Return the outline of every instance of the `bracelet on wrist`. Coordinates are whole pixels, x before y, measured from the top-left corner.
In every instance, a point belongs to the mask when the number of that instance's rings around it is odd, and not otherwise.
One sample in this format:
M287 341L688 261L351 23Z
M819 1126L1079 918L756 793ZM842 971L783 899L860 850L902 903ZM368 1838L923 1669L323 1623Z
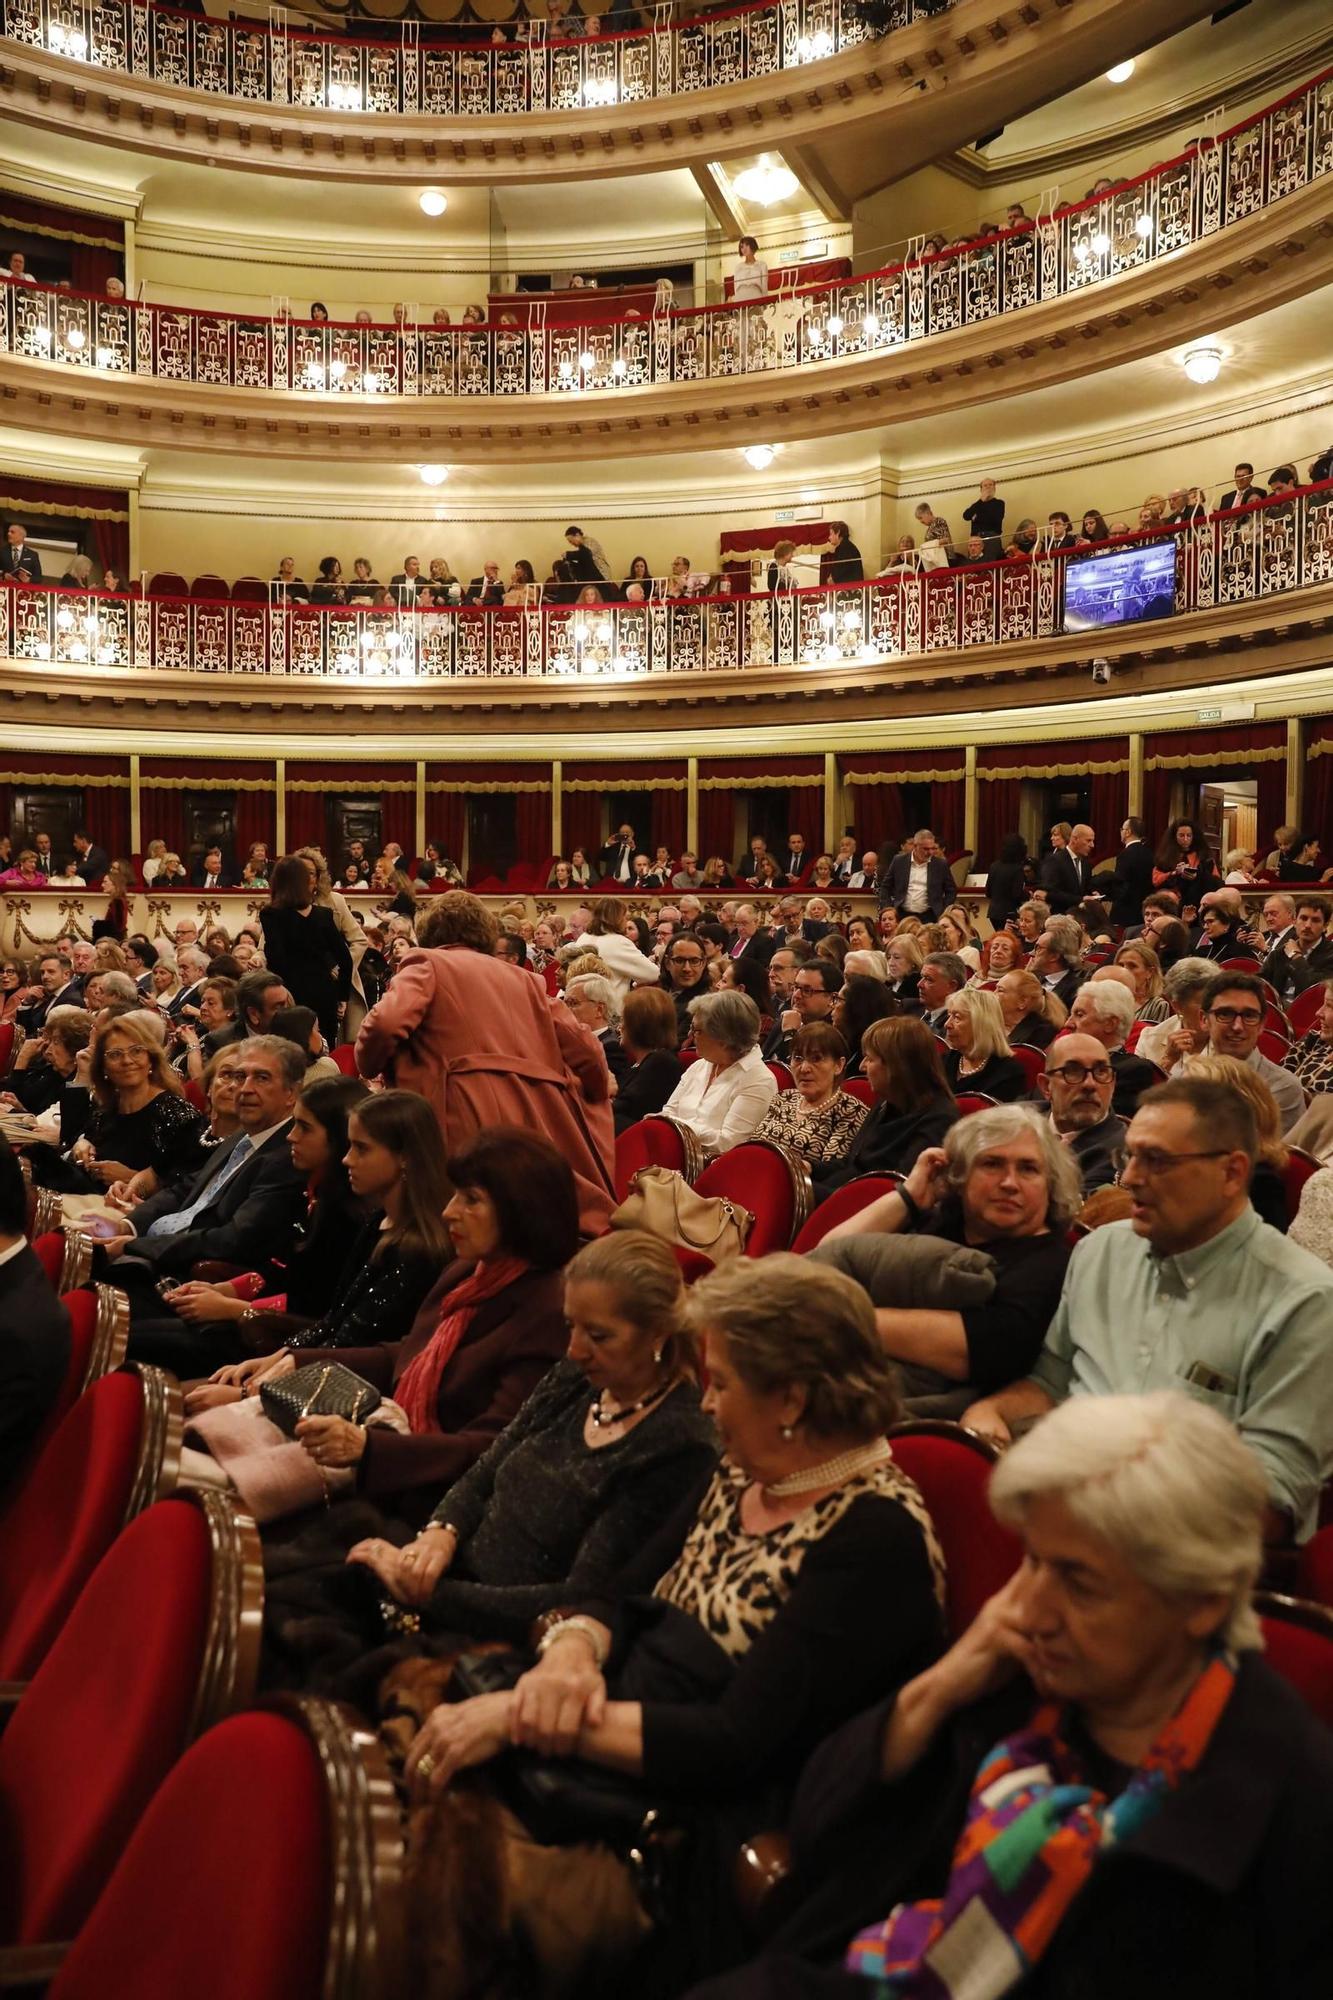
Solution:
M915 1225L920 1223L923 1212L920 1205L908 1190L905 1182L899 1185L896 1191L906 1210L910 1221Z
M609 1656L609 1648L600 1628L589 1618L575 1616L561 1619L546 1630L537 1646L538 1658L544 1658L549 1650L567 1633L580 1633L588 1642L596 1668L600 1672L604 1667Z

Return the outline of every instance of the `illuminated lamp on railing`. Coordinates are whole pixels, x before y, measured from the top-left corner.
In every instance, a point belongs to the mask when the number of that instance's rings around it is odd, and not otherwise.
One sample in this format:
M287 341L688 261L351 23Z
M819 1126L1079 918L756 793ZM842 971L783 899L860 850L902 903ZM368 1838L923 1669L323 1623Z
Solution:
M333 82L328 86L328 108L354 111L363 109L362 93L358 85Z
M1155 226L1153 218L1146 211L1135 220L1134 231L1137 237L1146 241L1153 235Z
M611 623L607 621L598 624L595 629L595 636L599 644L605 645L610 643L613 635Z
M844 331L845 323L841 315L835 313L830 316L826 323L827 332L831 339L838 339Z
M854 609L848 609L843 615L842 623L845 630L851 631L858 630L861 625L861 613Z
M55 622L58 630L65 631L72 630L75 622L73 612L67 607L62 607L57 613Z
M826 608L819 613L819 625L826 631L831 632L835 625L835 615L832 610Z
M361 383L363 391L368 394L372 394L378 391L381 386L380 377L373 371L367 371L362 374Z
M334 666L336 671L349 674L355 667L355 656L351 651L343 650L334 655Z
M863 316L862 325L863 331L867 338L874 339L880 331L881 322L879 316L871 311Z
M627 365L623 357L616 357L611 366L611 373L617 379L621 379L627 374Z
M113 366L116 358L113 349L103 346L98 346L95 351L95 365L100 369L108 369Z
M61 23L52 22L48 30L48 45L52 51L80 61L86 58L88 47L87 37L81 30L67 29Z
M613 78L588 78L583 84L582 91L583 101L590 106L608 106L617 102L618 96L617 86Z
M1080 265L1086 263L1092 254L1090 244L1085 241L1078 241L1073 247L1073 258Z
M584 373L592 372L596 365L596 359L592 352L584 350L579 356L579 367Z
M826 30L819 30L814 35L799 37L796 47L798 59L802 62L824 59L834 52L835 45L832 35Z
M52 344L52 337L51 330L45 326L38 325L31 328L27 336L28 341L32 347L42 351L49 350Z
M52 653L51 643L47 641L40 641L35 647L35 657L41 660L50 660Z
M326 380L324 367L316 362L307 363L304 373L305 386L314 389L321 389L325 387Z
M96 613L85 614L81 621L83 628L90 636L95 638L99 630L99 619Z
M64 337L65 343L71 350L77 351L82 350L86 343L86 337L82 329L76 326L72 326L66 330Z
M342 381L347 373L347 363L339 358L330 362L328 372L330 380L336 383Z
M558 364L558 373L561 379L567 380L573 377L575 371L573 362L565 358Z
M581 644L589 638L589 628L586 623L580 622L575 624L572 629L574 639Z
M88 656L88 647L83 640L76 639L71 642L68 649L71 660L84 661Z
M1092 237L1090 241L1090 248L1095 255L1102 256L1107 254L1111 247L1111 238L1105 230L1098 230Z

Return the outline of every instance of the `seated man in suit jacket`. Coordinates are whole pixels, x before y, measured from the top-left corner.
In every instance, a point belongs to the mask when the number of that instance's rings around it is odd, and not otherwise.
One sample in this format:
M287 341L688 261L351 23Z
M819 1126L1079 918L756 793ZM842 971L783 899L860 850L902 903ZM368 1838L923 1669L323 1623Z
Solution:
M1261 976L1271 984L1284 1002L1318 982L1333 978L1333 942L1326 934L1329 906L1321 898L1296 898L1293 922L1271 942L1262 964Z
M7 1145L0 1141L0 1496L4 1495L29 1458L33 1440L58 1398L70 1360L71 1342L68 1315L25 1238L26 1189L17 1159Z
M194 862L190 872L190 882L193 887L210 890L228 889L236 885L235 872L225 865L220 847L213 846Z
M143 1201L124 1221L123 1232L104 1245L117 1281L131 1296L131 1358L150 1360L188 1378L206 1373L237 1354L210 1361L199 1337L157 1292L157 1280L170 1277L184 1283L197 1260L218 1261L250 1269L287 1252L306 1205L306 1184L291 1162L287 1139L296 1096L305 1074L306 1051L276 1036L251 1036L237 1046L236 1110L242 1129L232 1141L221 1144L186 1189L167 1188Z
M955 896L955 885L951 870L938 849L933 832L924 829L914 834L909 851L894 856L886 871L882 871L876 889L880 905L892 904L901 916L914 915L925 920L936 921Z
M483 573L470 581L463 600L469 605L494 606L504 604L505 585L501 577L499 563L486 561L483 565Z

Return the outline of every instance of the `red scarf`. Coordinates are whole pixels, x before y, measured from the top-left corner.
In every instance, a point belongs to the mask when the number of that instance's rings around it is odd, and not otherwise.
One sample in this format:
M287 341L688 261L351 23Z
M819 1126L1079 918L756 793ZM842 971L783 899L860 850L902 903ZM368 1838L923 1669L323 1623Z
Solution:
M441 1382L448 1364L468 1332L478 1306L501 1293L531 1268L524 1260L503 1255L493 1261L481 1261L441 1302L441 1317L429 1341L410 1362L395 1386L394 1399L407 1415L413 1435L439 1431L438 1401Z

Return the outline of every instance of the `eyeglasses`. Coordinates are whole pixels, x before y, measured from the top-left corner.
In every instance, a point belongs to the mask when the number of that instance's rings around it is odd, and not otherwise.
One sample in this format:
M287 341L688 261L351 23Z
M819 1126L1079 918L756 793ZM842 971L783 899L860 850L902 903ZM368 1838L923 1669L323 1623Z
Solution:
M1226 1156L1229 1149L1216 1149L1171 1153L1156 1148L1128 1146L1123 1149L1122 1160L1125 1167L1134 1165L1145 1175L1156 1178L1189 1161Z
M702 955L696 954L681 955L673 954L670 959L670 964L674 967L686 968L702 966L704 962Z
M108 1048L103 1050L103 1059L109 1063L148 1060L148 1053L145 1049L133 1048Z
M1046 1073L1048 1077L1059 1078L1072 1086L1089 1078L1099 1083L1104 1083L1112 1079L1114 1072L1110 1062L1095 1062L1088 1066L1075 1061L1070 1061L1057 1068L1049 1069Z
M1209 1010L1211 1017L1227 1025L1240 1023L1251 1024L1260 1022L1263 1017L1261 1010L1219 1006L1215 1006Z

